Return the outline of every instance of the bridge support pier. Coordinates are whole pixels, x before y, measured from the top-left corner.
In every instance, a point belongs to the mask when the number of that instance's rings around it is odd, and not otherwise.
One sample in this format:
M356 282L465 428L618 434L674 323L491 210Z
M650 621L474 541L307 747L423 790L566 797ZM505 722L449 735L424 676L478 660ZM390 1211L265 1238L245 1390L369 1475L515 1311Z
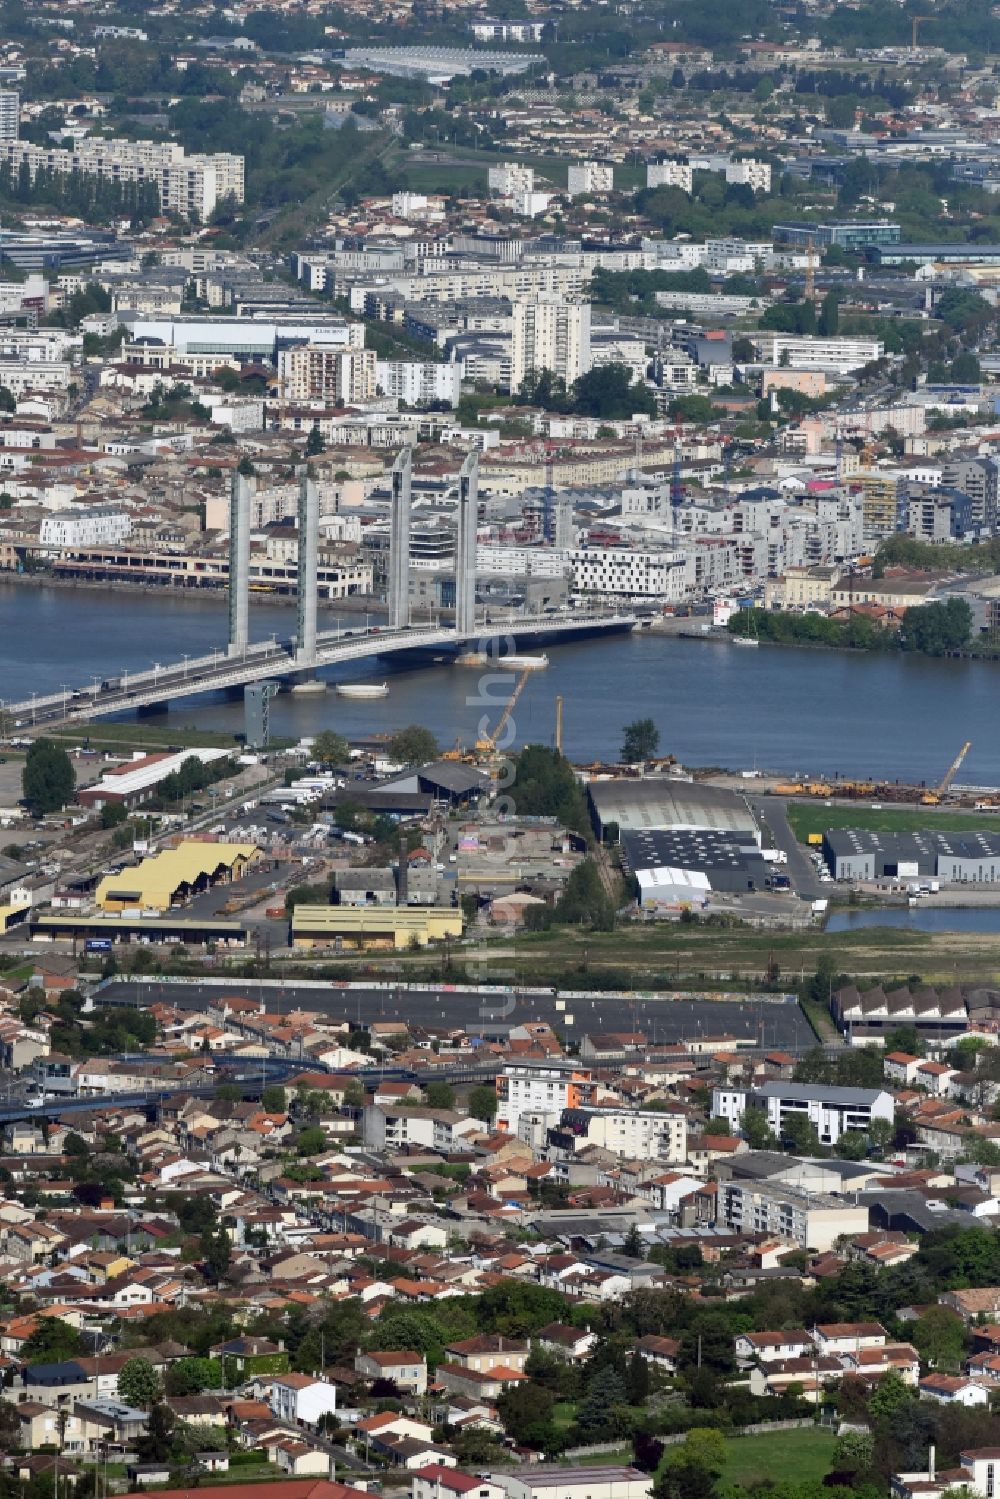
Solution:
M401 451L394 463L391 475L390 548L388 597L390 629L403 629L409 622L410 519L412 450L408 444Z
M297 517L298 547L297 574L297 618L296 665L315 667L317 649L318 543L319 498L317 486L311 478L304 476L300 481Z
M476 558L478 515L478 453L474 451L468 454L463 464L459 478L455 586L455 628L459 635L471 636L475 633L476 571Z
M251 482L239 473L234 473L231 486L229 528L229 638L228 651L230 656L245 655L249 642L249 562Z

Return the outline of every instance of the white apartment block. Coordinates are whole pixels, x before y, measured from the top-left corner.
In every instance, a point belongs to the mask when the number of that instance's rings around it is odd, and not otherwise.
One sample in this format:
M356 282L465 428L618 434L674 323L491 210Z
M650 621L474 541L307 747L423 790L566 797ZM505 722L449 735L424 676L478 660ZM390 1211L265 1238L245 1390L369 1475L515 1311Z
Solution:
M874 1120L893 1121L895 1107L892 1094L888 1090L777 1082L764 1084L753 1090L723 1086L713 1088L712 1116L727 1119L738 1129L747 1108L756 1108L764 1112L770 1129L779 1139L793 1118L803 1118L814 1127L822 1144L833 1146L847 1133L869 1131Z
M614 183L613 165L590 161L575 165L571 165L568 169L567 194L571 197L590 193L601 194L613 192Z
M535 218L545 214L553 195L542 191L533 191L514 194L511 200L513 212L521 217L530 218Z
M88 509L81 507L68 511L59 511L42 519L39 536L40 544L68 548L117 542L130 537L132 529L131 517L121 510L106 506L94 506Z
M488 168L488 189L490 193L503 198L513 198L516 194L532 193L534 189L534 172L533 168L513 163Z
M394 397L410 406L426 405L435 402L443 402L452 407L459 403L461 389L462 367L458 364L397 360L376 360L376 383L378 392L386 396Z
M771 188L772 172L770 164L754 159L741 159L728 162L725 171L725 181L730 184L749 186L754 193L770 193Z
M566 573L568 566L568 552L563 548L479 544L477 548L476 570L478 575L488 575L512 577L529 575L534 578L560 578Z
M549 1135L550 1144L576 1151L595 1144L615 1155L633 1160L654 1161L682 1164L687 1161L687 1122L685 1114L645 1110L601 1107L575 1109Z
M20 101L19 92L15 90L0 90L0 143L17 142L19 135Z
M301 346L280 350L278 354L278 374L284 399L294 402L320 400L332 404L356 403L373 399L376 393L376 355L374 350L356 349L345 350L307 344Z
M531 301L516 301L513 306L511 350L511 388L516 391L531 371L549 370L569 385L592 368L591 341L591 307L589 302L550 298Z
M538 1111L558 1115L565 1109L581 1107L592 1100L596 1088L591 1070L565 1062L552 1061L545 1063L508 1063L496 1079L498 1099L496 1128L516 1134L521 1113Z
M725 1181L719 1183L717 1222L741 1234L760 1233L790 1241L800 1247L820 1251L831 1250L840 1236L867 1232L868 1225L868 1207L849 1204L846 1200L821 1194L811 1195L765 1182Z
M537 42L541 40L544 30L544 21L482 19L471 22L469 28L475 39L479 41L500 43L519 42Z
M25 142L0 140L0 159L7 159L15 176L25 162L33 179L41 167L60 175L78 172L124 183L150 181L157 187L161 209L187 216L196 214L203 220L208 218L222 199L231 197L242 203L244 196L244 157L230 153L188 156L177 143L84 138L69 148L41 147Z
M686 570L683 555L676 551L633 551L622 548L582 549L570 552L573 592L579 594L613 595L635 598L651 598L663 601L677 601L684 595Z
M839 373L848 373L884 356L884 344L880 339L848 336L821 337L777 332L760 332L751 336L758 355L763 363L777 366L783 362L793 369L815 368L833 369Z
M693 172L690 162L684 159L668 159L661 162L652 162L647 164L646 173L646 188L677 187L690 195L693 187Z

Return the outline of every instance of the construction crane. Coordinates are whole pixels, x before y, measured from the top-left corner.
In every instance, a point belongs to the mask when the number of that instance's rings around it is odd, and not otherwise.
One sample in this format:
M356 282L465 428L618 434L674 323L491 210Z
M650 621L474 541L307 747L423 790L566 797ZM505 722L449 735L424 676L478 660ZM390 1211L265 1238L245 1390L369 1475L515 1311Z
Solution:
M495 754L498 741L502 735L517 702L533 669L530 664L521 671L494 730L476 741L475 748L478 753L490 756Z
M926 806L937 805L945 796L949 790L971 746L971 741L967 741L963 746L938 785L934 788L923 793L920 799L921 804Z
M912 17L911 47L911 51L916 51L918 43L918 31L921 23L938 19L934 15L918 15Z
M933 790L926 793L921 797L921 804L926 805L935 805L942 800L951 787L958 772L971 747L971 741L966 741L949 767L941 781Z

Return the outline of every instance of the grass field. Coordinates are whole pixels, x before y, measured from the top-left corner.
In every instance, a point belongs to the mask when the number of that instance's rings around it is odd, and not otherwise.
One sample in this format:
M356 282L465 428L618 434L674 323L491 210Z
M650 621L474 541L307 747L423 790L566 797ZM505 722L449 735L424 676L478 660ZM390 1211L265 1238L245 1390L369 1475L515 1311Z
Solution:
M453 192L461 188L485 191L487 168L507 161L534 168L537 177L545 179L555 191L564 191L566 187L568 166L577 160L576 156L554 157L526 155L515 152L479 152L464 148L452 148L444 144L440 151L451 159L448 164L426 161L423 152L402 152L391 161L393 171L404 175L408 190L427 191L441 190ZM634 191L645 183L645 167L615 164L615 188L624 191Z
M828 935L817 927L798 932L758 932L740 925L732 928L650 923L646 926L625 926L610 934L561 927L542 934L518 934L515 940L488 939L467 948L453 945L449 961L441 951L400 952L383 959L374 953L366 956L365 973L401 975L413 981L442 981L516 985L555 984L565 989L680 990L694 996L721 989L733 993L759 988L769 963L778 965L781 984L791 990L815 971L820 957L831 954L838 969L866 983L904 981L916 974L925 983L1000 982L1000 934L916 931L902 928L862 928ZM339 961L324 952L319 958L323 973L335 977L339 966L355 967L356 956Z
M831 829L853 828L884 832L911 832L932 829L940 831L1000 831L1000 816L992 814L887 805L876 810L869 804L827 806L819 800L815 803L788 802L786 808L788 821L799 840L805 842L809 833L822 833Z
M793 1474L797 1482L820 1481L830 1471L836 1439L832 1432L818 1427L811 1427L770 1433L733 1439L728 1442L726 1465L719 1484L743 1486Z

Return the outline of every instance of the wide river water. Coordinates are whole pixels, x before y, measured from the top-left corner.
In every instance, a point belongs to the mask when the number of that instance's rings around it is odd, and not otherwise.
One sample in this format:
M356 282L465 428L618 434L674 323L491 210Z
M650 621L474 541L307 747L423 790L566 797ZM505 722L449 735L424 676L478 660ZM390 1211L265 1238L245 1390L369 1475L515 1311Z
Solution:
M550 666L530 679L515 710L516 743L553 741L556 694L564 697L564 749L574 759L586 761L617 755L625 722L650 715L661 730L661 749L689 764L846 774L908 780L938 780L966 738L973 744L960 776L964 783L1000 785L1000 664L761 646L757 650L648 633L549 647ZM128 591L50 588L0 582L0 700L15 700L135 669L210 651L226 639L226 599ZM408 669L371 661L338 669L339 680L388 681L388 697L363 703L335 697L282 694L271 705L272 732L302 736L330 726L348 734L385 731L419 721L446 743L474 740L484 710L492 721L498 713L477 701L479 672L454 665ZM242 704L216 694L180 701L165 721L222 730L242 728ZM294 633L294 608L270 604L250 613L254 638ZM333 613L324 611L320 627L333 627Z

